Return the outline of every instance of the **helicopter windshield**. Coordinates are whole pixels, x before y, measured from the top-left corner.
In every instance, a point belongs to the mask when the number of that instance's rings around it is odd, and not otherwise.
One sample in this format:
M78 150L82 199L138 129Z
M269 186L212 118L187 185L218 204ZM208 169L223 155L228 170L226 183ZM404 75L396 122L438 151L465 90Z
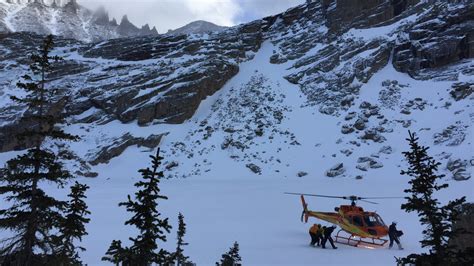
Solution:
M375 213L371 213L369 214L365 214L364 217L365 224L369 227L378 226L383 226L385 225L383 221L379 215Z

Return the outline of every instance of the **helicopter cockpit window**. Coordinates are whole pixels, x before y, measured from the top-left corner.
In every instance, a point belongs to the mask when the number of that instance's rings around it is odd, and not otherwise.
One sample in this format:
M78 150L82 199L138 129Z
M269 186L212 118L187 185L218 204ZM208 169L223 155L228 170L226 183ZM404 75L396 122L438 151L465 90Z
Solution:
M363 224L362 217L358 216L353 216L353 224L357 226L363 226Z
M384 224L383 222L378 215L374 214L369 214L364 216L364 220L368 227L376 226L383 226Z

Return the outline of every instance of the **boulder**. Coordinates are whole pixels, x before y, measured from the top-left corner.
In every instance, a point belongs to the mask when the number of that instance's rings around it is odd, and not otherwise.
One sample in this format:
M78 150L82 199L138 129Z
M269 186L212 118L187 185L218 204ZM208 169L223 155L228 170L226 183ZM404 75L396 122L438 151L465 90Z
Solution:
M330 169L326 172L326 176L330 177L334 177L339 176L345 173L346 170L345 169L343 163L339 163Z

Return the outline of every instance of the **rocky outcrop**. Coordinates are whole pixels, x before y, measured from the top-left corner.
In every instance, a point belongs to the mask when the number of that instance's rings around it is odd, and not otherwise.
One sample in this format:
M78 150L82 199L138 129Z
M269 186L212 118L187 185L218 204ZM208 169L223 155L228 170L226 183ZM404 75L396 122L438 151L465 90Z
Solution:
M331 168L326 172L326 176L329 177L335 177L340 176L344 174L346 170L344 167L343 163L339 163Z
M25 131L25 129L32 130L39 127L37 120L32 119L28 112L14 123L4 125L0 127L0 152L15 150L20 150L32 147L36 143L38 139L27 138L21 139L17 137ZM51 106L47 107L47 114L52 116L56 119L62 117L62 112L68 100L66 97L57 101ZM48 125L43 125L46 131L52 128ZM4 108L0 108L1 111Z
M450 4L445 2L432 5L428 14L418 19L417 22L405 30L406 34L395 47L393 61L394 67L400 71L409 73L415 77L421 69L438 68L465 59L474 57L474 4L466 4L471 6L460 9L450 9ZM448 15L439 15L441 14L450 14Z
M463 82L459 83L453 84L452 89L450 92L451 96L457 101L468 98L474 91L474 82Z
M119 138L109 141L105 142L106 144L104 146L100 147L97 153L91 155L91 157L87 159L91 165L96 165L100 164L107 163L112 159L120 155L129 147L135 145L139 147L146 147L152 149L156 148L160 143L163 135L151 135L147 138L137 137L133 137L129 132ZM110 141L112 143L106 143Z

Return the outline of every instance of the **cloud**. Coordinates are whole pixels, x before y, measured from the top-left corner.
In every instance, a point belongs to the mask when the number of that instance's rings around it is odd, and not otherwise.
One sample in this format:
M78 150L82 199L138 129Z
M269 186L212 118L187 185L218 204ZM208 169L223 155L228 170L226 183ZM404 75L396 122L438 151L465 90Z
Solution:
M151 26L156 26L159 32L163 33L170 29L174 29L196 20L204 20L212 22L219 25L230 26L280 12L303 1L304 0L78 0L79 3L89 8L95 9L103 5L109 12L110 16L116 18L119 23L122 16L126 14L131 21L139 27L147 23Z

